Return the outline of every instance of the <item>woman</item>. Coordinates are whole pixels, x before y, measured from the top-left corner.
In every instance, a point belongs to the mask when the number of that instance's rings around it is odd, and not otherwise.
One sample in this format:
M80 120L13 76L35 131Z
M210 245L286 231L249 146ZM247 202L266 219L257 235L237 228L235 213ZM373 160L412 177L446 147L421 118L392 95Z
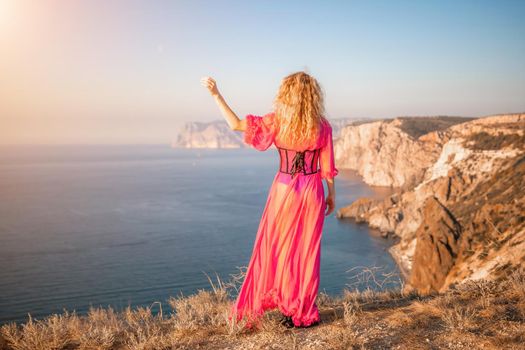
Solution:
M207 76L200 80L214 98L231 129L244 132L243 142L260 151L264 151L274 144L280 156L280 164L271 186L255 240L252 254L246 273L245 279L229 315L229 320L238 321L245 318L247 327L252 328L266 311L277 307L283 315L281 323L288 327L308 327L320 323L320 315L315 302L320 280L320 246L324 217L333 212L335 205L335 193L334 178L338 173L334 160L332 129L324 115L324 101L320 85L314 78L304 72L298 72L284 77L274 102L274 111L263 116L248 115L242 120L231 110L219 92L215 81ZM328 194L325 200L322 179L327 182Z

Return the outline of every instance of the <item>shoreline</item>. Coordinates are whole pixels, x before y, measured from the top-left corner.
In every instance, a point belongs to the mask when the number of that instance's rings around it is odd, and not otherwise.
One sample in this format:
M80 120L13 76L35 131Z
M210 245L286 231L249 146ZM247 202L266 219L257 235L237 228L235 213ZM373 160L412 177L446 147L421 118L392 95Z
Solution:
M357 221L355 217L342 217L337 220L350 220L355 224L361 225L366 224L369 231L369 235L375 235L387 240L391 239L393 240L392 244L386 250L392 258L399 271L404 283L408 283L411 263L411 261L406 261L398 250L398 245L400 241L400 237L393 233L384 232L375 227L371 227L368 221ZM348 169L342 168L341 171L349 174L352 180L358 180L363 185L369 188L374 194L370 196L358 196L353 202L345 204L338 209L343 208L362 198L368 198L380 201L385 199L392 195L399 193L400 189L392 186L376 186L367 184L362 176L354 169Z

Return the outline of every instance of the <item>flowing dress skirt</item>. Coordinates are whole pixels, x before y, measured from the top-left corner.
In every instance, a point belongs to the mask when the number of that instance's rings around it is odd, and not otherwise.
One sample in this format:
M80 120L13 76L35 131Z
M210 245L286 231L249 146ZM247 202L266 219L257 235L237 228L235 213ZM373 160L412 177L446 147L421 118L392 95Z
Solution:
M247 329L259 324L260 319L266 310L278 308L281 313L291 317L295 326L307 326L320 319L316 301L320 279L320 268L321 240L325 210L324 189L320 172L309 175L298 173L293 177L289 174L277 172L272 183L258 229L252 253L243 283L236 300L231 307L229 320L239 321L245 317Z

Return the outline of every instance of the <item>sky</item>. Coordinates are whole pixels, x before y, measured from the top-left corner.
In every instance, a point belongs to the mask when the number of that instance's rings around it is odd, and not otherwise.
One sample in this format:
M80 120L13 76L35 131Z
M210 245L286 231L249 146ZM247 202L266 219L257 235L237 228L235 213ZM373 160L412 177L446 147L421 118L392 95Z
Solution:
M494 0L450 1L154 1L112 0L56 1L0 0L0 144L85 144L172 143L184 122L222 119L219 109L199 79L204 76L213 77L227 102L241 119L247 114L261 115L270 112L281 80L285 75L302 70L314 76L323 87L327 118L381 118L440 115L473 116L525 112L525 1Z

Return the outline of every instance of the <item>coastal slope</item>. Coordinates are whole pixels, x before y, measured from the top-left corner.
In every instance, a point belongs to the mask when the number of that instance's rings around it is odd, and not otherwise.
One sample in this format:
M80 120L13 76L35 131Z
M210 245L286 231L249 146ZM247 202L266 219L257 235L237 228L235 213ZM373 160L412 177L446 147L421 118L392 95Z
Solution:
M376 135L384 140L405 140L383 150L369 151L368 165L360 170L364 177L371 173L368 183L398 186L400 190L383 200L361 198L337 211L338 218L349 217L378 229L385 235L391 234L399 237L399 242L389 249L404 275L407 289L414 288L423 293L445 290L453 284L479 278L496 279L501 278L525 262L525 114L508 114L484 117L453 124L445 128L421 134L416 140L400 126L402 119L380 122L388 125L356 126L360 128L387 130ZM340 164L352 165L353 169L359 170L359 163L355 163L356 155L339 153ZM348 146L352 139L343 140L337 146L341 149L355 149L362 146L362 141L355 141L359 146ZM357 135L364 130L343 130L341 135ZM344 163L344 157L350 158L350 162ZM382 170L368 170L377 167Z
M453 125L472 120L472 118L443 116L433 117L399 117L391 119L384 119L372 121L357 121L348 125L341 130L338 140L334 144L334 151L337 165L342 168L347 168L356 170L367 184L375 186L409 187L420 182L426 169L436 161L443 146L447 141L446 134L442 131Z

